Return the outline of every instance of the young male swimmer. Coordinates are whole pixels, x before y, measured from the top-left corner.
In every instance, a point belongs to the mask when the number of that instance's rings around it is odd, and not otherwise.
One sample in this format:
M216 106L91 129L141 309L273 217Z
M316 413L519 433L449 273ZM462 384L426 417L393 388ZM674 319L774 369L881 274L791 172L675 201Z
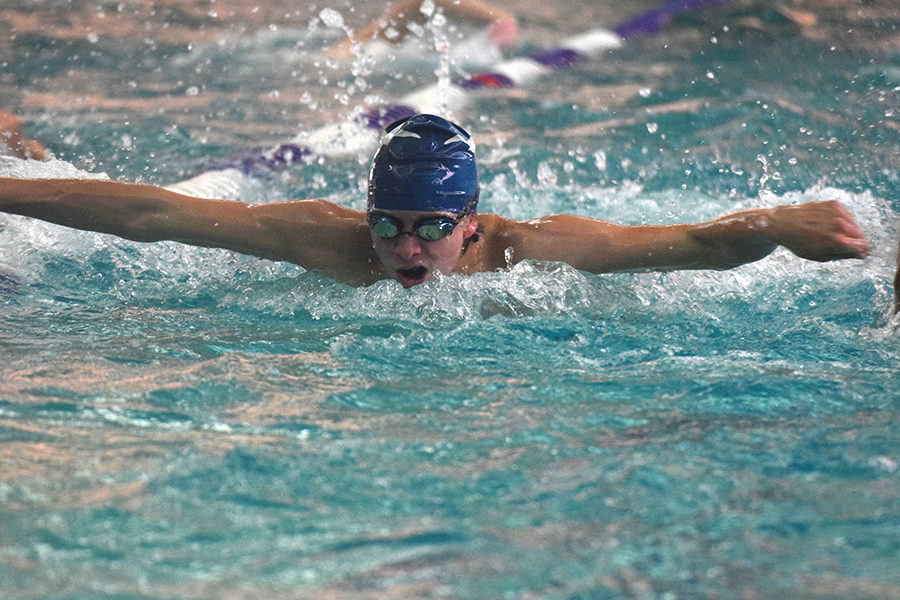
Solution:
M407 288L418 285L441 273L472 273L502 269L523 260L560 261L590 273L707 268L726 269L763 258L780 245L811 261L867 257L870 245L849 212L835 200L739 212L706 223L657 226L624 226L573 215L554 215L523 222L476 212L479 193L474 144L466 130L440 117L422 114L395 122L385 129L369 175L367 211L352 210L320 199L258 204L186 196L155 186L93 180L0 178L0 211L31 217L79 229L102 232L141 242L171 240L199 246L223 248L272 260L288 261L352 285L367 285L383 279L394 279Z

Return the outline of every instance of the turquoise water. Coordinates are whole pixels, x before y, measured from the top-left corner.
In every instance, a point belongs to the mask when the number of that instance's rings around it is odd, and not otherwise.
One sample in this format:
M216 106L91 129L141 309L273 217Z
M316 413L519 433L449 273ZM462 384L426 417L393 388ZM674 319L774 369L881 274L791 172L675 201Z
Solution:
M897 414L898 322L890 313L897 234L898 86L897 17L847 23L821 20L843 36L820 38L769 9L750 3L680 19L657 37L635 41L604 58L539 81L527 89L481 94L457 117L478 135L484 189L482 210L523 218L564 211L628 223L691 222L750 207L836 197L854 213L874 246L867 261L808 264L783 251L734 271L590 276L557 264L521 264L506 272L447 277L407 291L391 281L356 290L288 265L174 244L139 245L8 216L0 217L0 585L4 599L142 598L895 598L900 594ZM205 34L200 42L171 41L158 27L137 48L130 38L20 34L4 42L17 59L0 66L0 96L61 159L47 164L3 161L0 170L31 176L99 174L163 184L185 178L210 158L274 144L368 101L432 82L439 61L402 53L394 62L358 67L325 65L316 49L333 38L306 8L293 19L249 33L169 15ZM243 199L260 202L315 195L360 208L367 156L320 161L242 188ZM522 50L575 33L595 8L584 3L564 9L583 18L560 20L525 14ZM652 3L627 4L601 16L614 24ZM33 10L47 19L56 6L45 2Z

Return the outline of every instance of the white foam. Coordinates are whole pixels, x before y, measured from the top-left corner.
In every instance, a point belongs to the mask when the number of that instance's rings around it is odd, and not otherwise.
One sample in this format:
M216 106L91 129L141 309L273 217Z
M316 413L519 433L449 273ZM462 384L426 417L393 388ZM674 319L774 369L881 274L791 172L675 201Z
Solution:
M623 46L623 40L613 31L606 29L596 29L584 33L566 40L562 45L567 48L577 51L587 56L592 57L596 56L604 51L617 48Z
M241 190L248 182L249 178L240 171L235 169L224 169L215 171L208 171L189 179L167 186L169 190L186 195L204 198L229 199L239 199L241 195Z
M44 161L21 159L9 156L0 156L0 177L19 178L63 178L86 179L110 179L106 173L96 173L85 171L66 161L55 159Z

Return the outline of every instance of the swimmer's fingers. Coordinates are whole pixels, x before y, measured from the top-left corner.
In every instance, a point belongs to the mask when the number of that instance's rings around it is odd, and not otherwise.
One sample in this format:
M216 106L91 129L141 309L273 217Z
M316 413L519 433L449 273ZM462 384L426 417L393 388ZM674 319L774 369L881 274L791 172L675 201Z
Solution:
M870 246L868 240L863 236L841 236L836 239L845 249L836 256L836 258L853 258L862 259L867 257L870 251Z
M870 249L868 240L858 224L846 208L836 201L822 203L827 212L831 210L831 229L825 230L826 243L830 243L833 249L829 256L824 259L829 260L844 258L856 258L861 259L867 257Z
M863 259L868 255L870 247L865 235L850 213L839 202L833 201L807 203L802 205L778 207L772 211L774 222L771 229L772 239L801 257L819 262L849 258Z

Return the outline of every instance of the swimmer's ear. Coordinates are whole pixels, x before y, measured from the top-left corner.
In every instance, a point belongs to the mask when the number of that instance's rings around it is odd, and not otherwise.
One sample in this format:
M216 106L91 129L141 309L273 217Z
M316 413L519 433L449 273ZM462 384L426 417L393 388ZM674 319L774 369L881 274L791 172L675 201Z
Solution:
M465 219L463 223L464 231L464 239L467 239L471 237L477 232L478 226L478 220L477 215L473 214L469 214Z

